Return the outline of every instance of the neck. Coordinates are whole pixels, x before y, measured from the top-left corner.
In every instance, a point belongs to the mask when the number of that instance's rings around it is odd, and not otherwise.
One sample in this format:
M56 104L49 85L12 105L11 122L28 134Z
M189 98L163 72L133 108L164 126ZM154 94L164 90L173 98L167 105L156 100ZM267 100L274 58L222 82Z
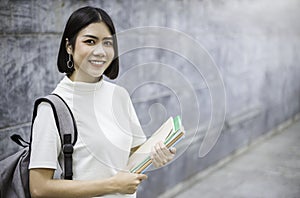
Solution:
M79 82L94 83L98 82L102 79L102 75L99 77L94 77L87 74L82 74L82 71L80 75L79 73L75 71L72 73L73 74L69 76L69 79L74 82Z

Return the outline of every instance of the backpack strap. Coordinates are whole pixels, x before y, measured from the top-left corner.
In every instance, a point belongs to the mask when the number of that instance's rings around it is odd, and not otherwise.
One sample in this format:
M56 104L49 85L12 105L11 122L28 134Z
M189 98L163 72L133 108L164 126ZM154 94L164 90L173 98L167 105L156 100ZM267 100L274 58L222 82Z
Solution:
M67 179L72 180L73 173L72 168L72 161L73 147L75 144L77 140L77 136L78 134L75 120L73 115L70 109L67 104L59 95L55 94L51 94L45 97L41 98L40 98L35 101L32 122L32 127L35 118L37 114L38 105L43 102L47 102L51 107L52 108L56 124L60 137L61 140L64 157L64 178Z

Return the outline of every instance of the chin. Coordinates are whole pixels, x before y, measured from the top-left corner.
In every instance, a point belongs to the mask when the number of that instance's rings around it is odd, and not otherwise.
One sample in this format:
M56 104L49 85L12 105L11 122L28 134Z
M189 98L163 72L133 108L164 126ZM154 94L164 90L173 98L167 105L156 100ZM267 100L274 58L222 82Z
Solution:
M101 77L103 75L104 71L93 71L95 72L90 72L89 75L93 77Z
M91 76L95 78L100 78L103 74L104 73L98 74L100 73L92 75Z

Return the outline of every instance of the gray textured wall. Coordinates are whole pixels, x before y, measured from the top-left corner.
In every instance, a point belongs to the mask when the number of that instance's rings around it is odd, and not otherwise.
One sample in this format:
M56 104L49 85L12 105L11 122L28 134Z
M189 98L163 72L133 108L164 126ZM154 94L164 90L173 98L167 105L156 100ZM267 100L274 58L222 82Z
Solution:
M193 111L200 111L200 125L190 121L196 113L192 111L182 119L188 134L180 149L182 155L166 168L151 172L148 180L142 186L138 194L144 193L142 197L155 197L172 186L209 166L290 118L300 111L300 28L299 19L300 2L296 0L275 1L267 0L242 1L234 0L210 0L198 1L194 0L154 1L150 0L136 1L28 1L0 1L0 67L0 98L0 160L16 150L7 139L12 132L29 134L32 105L35 98L51 92L61 77L56 68L56 58L60 37L66 21L72 11L84 5L90 5L102 7L111 15L115 23L118 32L140 26L159 26L171 28L181 31L198 41L208 52L220 70L226 90L226 113L225 126L217 143L208 155L203 158L198 158L198 152L211 112L209 90L204 82L205 78L196 75L190 62L177 54L166 50L146 48L132 51L121 56L121 70L119 84L129 88L152 76L158 82L175 83L173 90L158 83L146 83L131 93L138 115L148 136L167 116L182 113L179 98L188 98L195 94L200 108ZM192 92L182 85L175 74L159 75L160 70L152 61L168 65L186 78L191 85ZM132 75L132 67L146 63L153 67L151 71L140 70ZM185 151L186 146L192 141L194 131L198 131L192 143ZM177 40L178 48L185 48L185 44ZM192 108L194 104L185 102L186 109ZM127 79L122 79L127 75L131 77Z

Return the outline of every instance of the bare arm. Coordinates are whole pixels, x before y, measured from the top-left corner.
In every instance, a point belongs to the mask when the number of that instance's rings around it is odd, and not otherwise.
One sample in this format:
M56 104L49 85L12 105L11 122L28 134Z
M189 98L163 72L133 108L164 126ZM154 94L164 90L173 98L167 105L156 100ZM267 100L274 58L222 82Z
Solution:
M66 197L64 198L72 197L70 198L79 197L88 197L99 196L109 194L119 193L124 194L131 194L135 192L140 182L148 177L142 174L136 174L124 172L119 172L114 176L110 178L101 180L81 181L71 180L59 180L53 179L54 169L30 169L30 191L32 197Z

